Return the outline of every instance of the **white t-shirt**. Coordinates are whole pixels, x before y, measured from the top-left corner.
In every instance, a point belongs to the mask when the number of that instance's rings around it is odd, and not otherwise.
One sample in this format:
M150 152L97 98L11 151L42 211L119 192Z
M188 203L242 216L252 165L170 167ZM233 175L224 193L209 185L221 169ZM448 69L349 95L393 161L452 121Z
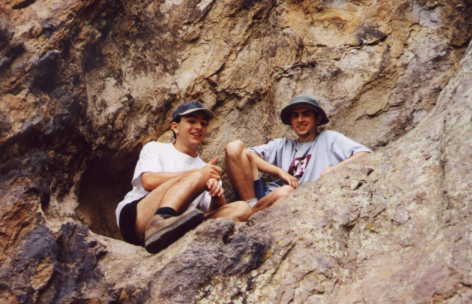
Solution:
M144 145L140 153L138 161L136 165L131 183L133 187L125 196L123 200L118 204L115 211L117 223L119 226L119 218L121 211L125 205L142 198L150 192L145 190L141 182L141 174L148 172L161 172L170 173L186 171L196 169L200 169L207 164L199 157L192 157L179 151L170 143L162 143L153 141ZM211 196L206 190L192 201L191 208L198 208L205 212L210 210L211 202Z

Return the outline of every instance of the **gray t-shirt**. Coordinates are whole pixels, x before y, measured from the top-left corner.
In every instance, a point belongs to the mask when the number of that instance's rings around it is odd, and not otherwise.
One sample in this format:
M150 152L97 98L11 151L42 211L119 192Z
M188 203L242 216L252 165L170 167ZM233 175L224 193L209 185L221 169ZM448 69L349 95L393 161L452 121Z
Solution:
M359 152L371 152L370 149L348 138L339 132L333 131L322 131L313 141L309 142L301 143L289 138L279 138L270 141L266 144L249 148L249 150L255 152L266 161L281 168L298 179L300 184L318 179L321 173L325 168L333 166ZM269 187L271 190L275 187L274 183L270 183ZM278 185L283 184L277 180Z

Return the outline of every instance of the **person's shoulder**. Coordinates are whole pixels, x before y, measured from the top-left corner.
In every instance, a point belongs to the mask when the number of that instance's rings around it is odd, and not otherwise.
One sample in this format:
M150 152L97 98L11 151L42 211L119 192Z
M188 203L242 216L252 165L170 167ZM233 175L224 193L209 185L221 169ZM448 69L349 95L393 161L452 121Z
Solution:
M320 136L333 137L344 136L343 134L337 131L331 130L324 130L318 135Z
M276 138L269 141L268 144L271 144L272 146L279 147L284 147L288 145L293 145L295 142L296 141L290 138L284 137L280 137L282 138Z
M148 141L150 142L146 142L143 146L143 148L151 148L159 146L162 143L160 143L156 141Z
M259 144L257 145L251 146L251 148L255 148L265 146L271 146L278 145L282 143L283 143L283 138L273 138L275 139L270 139L264 143Z
M168 143L164 143L156 141L150 141L146 143L145 143L142 148L144 150L157 150L170 149L170 145L172 145Z
M346 136L341 133L337 131L331 130L324 130L318 135L318 139L319 138L327 140L335 140L339 138L343 138Z
M289 140L291 139L284 137L280 137L282 138L275 138L270 140L269 142L278 143L284 143L288 141Z

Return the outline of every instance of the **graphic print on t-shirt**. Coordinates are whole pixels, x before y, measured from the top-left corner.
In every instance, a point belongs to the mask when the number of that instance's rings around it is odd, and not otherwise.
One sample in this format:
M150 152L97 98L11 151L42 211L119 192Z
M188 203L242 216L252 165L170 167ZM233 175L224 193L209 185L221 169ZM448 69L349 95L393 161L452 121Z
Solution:
M297 158L294 158L290 165L288 172L290 174L298 179L302 177L311 157L311 154L306 154L302 156Z

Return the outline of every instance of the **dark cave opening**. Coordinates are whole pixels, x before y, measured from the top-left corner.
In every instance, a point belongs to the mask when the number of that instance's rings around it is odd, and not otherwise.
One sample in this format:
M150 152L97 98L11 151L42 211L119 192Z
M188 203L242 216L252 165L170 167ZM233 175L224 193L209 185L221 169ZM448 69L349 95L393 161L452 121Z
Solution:
M116 224L115 211L116 206L131 188L131 180L134 168L139 154L139 149L128 153L105 153L100 157L89 161L87 167L80 180L78 195L79 206L77 210L79 216L82 221L89 226L92 231L99 234L114 238L122 239Z

